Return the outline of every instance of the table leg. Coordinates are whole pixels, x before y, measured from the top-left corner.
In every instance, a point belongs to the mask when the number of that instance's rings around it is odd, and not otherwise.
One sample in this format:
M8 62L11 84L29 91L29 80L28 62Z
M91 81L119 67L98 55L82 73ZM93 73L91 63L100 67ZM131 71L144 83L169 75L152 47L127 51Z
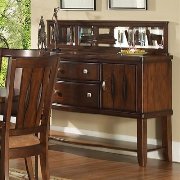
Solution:
M164 148L164 159L167 161L172 162L172 131L171 116L165 116L163 117L162 118L162 145Z
M145 167L147 162L147 119L144 119L141 118L137 119L137 153L139 165Z

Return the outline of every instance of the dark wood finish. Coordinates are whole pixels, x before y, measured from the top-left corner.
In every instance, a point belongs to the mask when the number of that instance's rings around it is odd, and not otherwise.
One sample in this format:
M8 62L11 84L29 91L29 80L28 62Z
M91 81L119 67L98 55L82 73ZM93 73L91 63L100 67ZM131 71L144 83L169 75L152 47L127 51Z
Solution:
M172 92L172 75L171 77L172 71L172 67L171 61L166 61L158 62L158 58L154 58L155 61L156 59L156 62L146 63L144 65L144 77L143 75L144 81L144 97L145 95L144 102L144 112L150 112L157 111L161 111L162 109L167 110L167 109L171 109L172 105L172 100L171 96ZM170 97L166 99L165 97ZM163 90L163 94L162 92Z
M32 49L30 50L14 49L4 48L0 48L0 69L1 71L2 59L4 57L6 57L8 59L12 57L12 58L27 57L35 57L42 56L50 53L42 50L34 49L33 51Z
M142 119L137 119L137 146L138 152L137 150L138 161L140 166L146 166L147 160L147 119L144 119L140 118Z
M62 81L58 81L56 87L56 93L61 92L63 85L64 87L64 92L67 93L65 97L61 97L61 101L54 101L53 107L56 109L93 113L97 113L111 115L134 118L136 118L138 123L137 130L137 140L138 158L140 166L145 166L147 161L147 133L146 135L147 128L144 122L149 118L164 117L172 115L172 102L171 92L172 94L171 85L172 85L171 78L171 57L162 55L156 56L122 56L116 55L113 56L105 54L106 55L92 55L86 56L86 60L79 54L69 56L67 52L59 54L65 62L66 59L70 63L72 58L72 63L77 62L85 63L94 62L99 63L101 74L97 86L101 84L102 88L98 89L94 88L95 94L100 93L96 97L101 104L98 106L92 106L91 102L96 104L97 100L95 100L88 102L80 96L84 93L77 93L77 91L82 92L87 89L89 85L89 81L76 79L62 79ZM167 146L162 146L170 160L172 155L171 145L169 136L168 129L164 129L163 135L166 140ZM80 82L81 88L77 88L77 81ZM164 93L158 89L163 88ZM57 94L53 97L57 100ZM64 84L68 84L68 86L64 86ZM161 128L167 127L165 125ZM93 56L97 57L93 59Z
M8 68L9 60L12 58L36 57L48 55L50 54L50 52L42 50L34 49L28 50L16 49L0 48L0 72L1 70L2 60L3 60L7 61L7 70ZM12 115L16 115L17 100L19 93L19 85L21 74L21 70L16 70L16 82L14 88L14 96L13 100ZM4 106L6 94L6 87L4 87L2 88L0 88L0 114L3 114L4 112ZM5 86L6 86L6 82L5 81Z
M98 84L94 84L90 83L86 84L79 83L65 82L57 82L55 88L55 92L53 100L54 103L58 103L66 105L84 107L99 108L99 95L100 89Z
M58 71L57 79L58 78L63 79L80 80L95 81L99 81L100 79L100 74L99 69L100 71L100 65L96 63L72 62L74 63L67 61L61 61Z
M29 50L17 49L16 49L0 48L0 53L1 57L12 57L16 58L23 57L36 57L44 55L50 53L42 50L36 49L32 50L34 49Z
M63 52L59 54L62 60L70 63L79 62L87 64L90 63L99 63L100 69L100 81L93 81L93 82L101 85L99 98L100 104L100 109L91 109L87 107L82 108L82 112L87 111L85 112L99 113L113 115L119 115L124 117L128 116L134 118L149 118L158 117L164 115L172 115L172 71L171 56L160 55L154 56L150 55L144 56L126 56L106 54L97 54L84 56L83 54L79 53L75 54L71 53ZM88 87L88 83L92 83L92 81L81 80L77 79L69 79L59 78L57 84L61 83L76 84L77 82ZM73 110L74 107L77 108L79 107L71 105L68 110ZM165 92L157 91L157 89L161 89L162 87ZM54 104L53 108L61 107ZM115 96L114 99L114 106L113 103L113 96ZM105 87L103 86L105 81ZM77 111L81 111L80 109ZM79 94L76 95L80 96Z
M35 156L39 155L40 157L42 175L42 179L47 180L49 179L48 161L48 142L49 118L51 106L53 89L57 72L58 62L58 58L56 55L52 56L48 56L30 57L18 58L14 59L10 58L9 62L6 92L5 103L5 107L4 111L2 124L0 129L1 141L1 160L0 158L1 168L0 175L1 179L9 179L9 159L20 158L25 158L26 166L29 176L29 178L34 176L32 171L31 156ZM13 104L14 90L14 84L16 81L16 70L21 68L21 78L19 78L19 94L17 106L16 122L13 124L10 123L12 104Z
M137 108L136 106L136 102L137 98L136 97L137 93L136 86L136 66L134 65L114 64L103 64L102 67L103 74L102 79L103 79L104 87L102 93L102 108L105 109L107 108L110 109L135 112Z
M163 129L162 134L163 132L162 137L162 145L164 148L164 157L167 161L172 162L172 129L171 120L171 116L165 116L163 117L162 118L162 123Z
M132 118L137 119L137 149L138 161L141 166L146 166L148 149L147 146L147 120L151 118L157 118L162 119L163 123L162 130L162 144L161 149L164 149L166 160L171 161L172 157L171 122L170 116L172 115L172 63L171 61L172 57L168 53L168 22L152 22L130 21L82 21L58 21L59 29L70 27L75 29L75 34L72 39L71 43L58 41L57 47L60 48L59 55L61 58L60 66L56 86L56 91L54 98L53 108L68 111L76 111L86 113L93 113ZM163 31L163 48L152 48L150 45L145 48L147 54L143 55L126 55L116 54L121 49L113 45L109 41L109 37L114 38L115 28L119 27L129 27L131 30L137 27L145 27L148 32L149 37L148 45L153 43L154 34L149 31L158 28ZM51 38L52 30L52 20L48 22L48 48L51 48L55 45ZM87 91L90 86L92 87L91 91L94 94L87 100L83 94ZM107 47L99 45L98 41L100 36L103 42L107 42ZM88 73L85 76L82 72L84 67ZM91 33L80 31L84 28ZM80 40L83 32L83 44ZM99 32L109 30L106 34ZM138 47L143 50L143 45ZM117 40L111 39L111 42ZM88 41L84 45L84 41ZM166 127L170 127L170 130ZM135 41L137 40L137 35Z
M8 61L12 58L17 58L32 57L36 57L48 55L50 54L50 52L43 50L36 49L30 50L16 49L0 48L0 69L1 71L2 61L4 57L4 60ZM16 73L16 75L17 77L15 86L19 86L17 85L19 81L17 74L19 73L19 77L21 75L21 71L19 69ZM7 65L8 67L8 62Z

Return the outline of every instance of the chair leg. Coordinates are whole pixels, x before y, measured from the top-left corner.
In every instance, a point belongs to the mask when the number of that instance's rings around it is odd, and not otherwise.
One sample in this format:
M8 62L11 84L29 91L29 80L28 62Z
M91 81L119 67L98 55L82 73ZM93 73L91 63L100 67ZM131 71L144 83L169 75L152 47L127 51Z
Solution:
M25 157L25 162L26 168L28 175L29 179L31 180L35 180L34 175L33 166L32 165L32 161L31 157L27 157L26 159Z
M38 155L36 155L35 158L35 180L38 180Z
M0 167L0 180L7 180L5 179L9 180L9 159L5 158L1 158Z
M4 170L5 172L4 163L3 164L4 160L2 157L2 153L1 155L0 162L0 177L2 177L2 179L6 179L4 178L5 176Z
M6 143L8 142L4 143L3 139L1 143L0 159L0 180L9 180L9 149L10 148L6 147L8 143ZM4 147L6 148L2 148L3 146L3 144L5 144Z
M49 180L50 178L49 172L48 161L48 150L46 153L42 153L40 156L40 163L41 167L42 179L45 180Z

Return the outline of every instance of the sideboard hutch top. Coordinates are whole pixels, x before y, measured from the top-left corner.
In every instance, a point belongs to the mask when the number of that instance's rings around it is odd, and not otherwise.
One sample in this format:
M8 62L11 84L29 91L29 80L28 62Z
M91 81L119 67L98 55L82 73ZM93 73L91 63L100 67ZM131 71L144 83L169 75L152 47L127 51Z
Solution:
M107 52L118 52L122 49L127 49L132 48L145 50L148 54L168 54L168 21L117 21L95 20L60 20L56 21L52 20L47 20L47 44L48 48L52 49L56 48L63 49L86 49L94 51L98 51L106 49Z

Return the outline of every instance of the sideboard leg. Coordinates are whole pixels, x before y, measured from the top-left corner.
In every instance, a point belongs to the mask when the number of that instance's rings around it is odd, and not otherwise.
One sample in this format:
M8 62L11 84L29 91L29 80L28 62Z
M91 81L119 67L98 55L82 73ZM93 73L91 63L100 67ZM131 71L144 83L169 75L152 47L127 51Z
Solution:
M163 117L162 118L162 145L164 148L164 159L167 161L172 162L172 131L171 116L165 116Z
M147 162L147 119L144 119L140 118L138 119L137 120L137 151L138 161L139 165L145 167Z

